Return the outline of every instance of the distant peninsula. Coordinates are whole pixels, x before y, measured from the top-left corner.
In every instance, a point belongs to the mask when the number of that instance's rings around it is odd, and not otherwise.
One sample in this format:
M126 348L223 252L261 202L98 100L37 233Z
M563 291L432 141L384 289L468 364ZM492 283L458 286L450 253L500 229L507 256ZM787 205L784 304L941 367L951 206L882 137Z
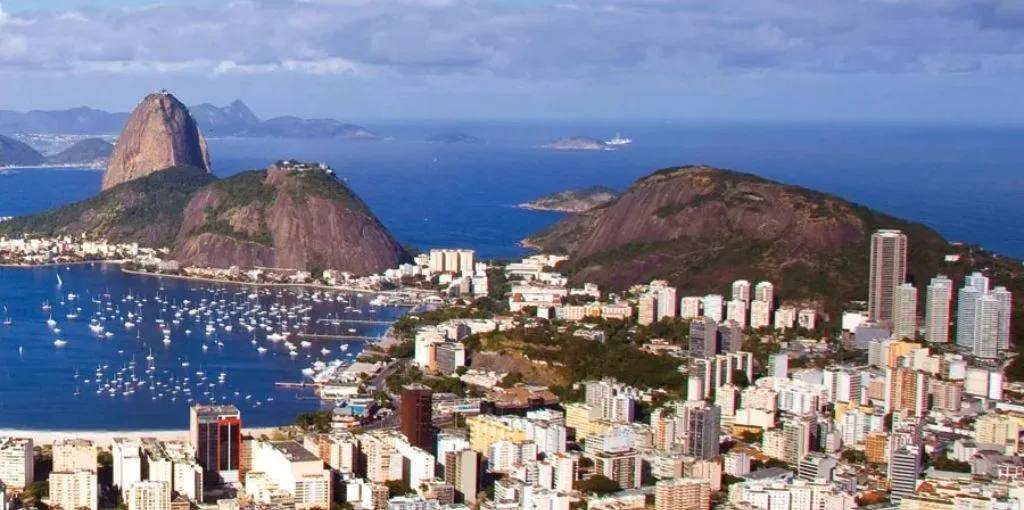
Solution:
M6 136L0 135L0 167L25 166L37 166L43 164L45 159L43 155L28 145L22 142Z
M604 141L594 138L578 136L560 138L542 146L542 148L561 150L610 150L608 146Z
M61 152L46 157L45 164L59 166L75 166L104 168L112 155L114 146L105 140L97 138L89 138L80 140Z
M593 186L591 187L572 189L552 194L546 195L518 205L519 208L538 211L548 211L572 213L584 212L609 203L615 200L621 194L614 189L602 186Z

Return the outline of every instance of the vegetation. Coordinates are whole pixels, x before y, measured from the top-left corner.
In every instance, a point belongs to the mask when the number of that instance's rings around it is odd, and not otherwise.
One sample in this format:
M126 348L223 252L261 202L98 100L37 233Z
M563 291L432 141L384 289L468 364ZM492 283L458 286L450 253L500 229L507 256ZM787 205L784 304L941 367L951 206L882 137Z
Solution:
M603 495L619 492L622 489L618 483L602 475L595 475L583 480L579 480L574 483L574 489L588 494Z
M333 413L329 411L317 411L313 412L303 412L296 416L296 424L306 432L312 432L325 433L330 432L333 418Z
M971 473L971 468L970 463L949 459L945 452L942 453L929 457L928 464L935 469L942 471L947 471L963 473Z

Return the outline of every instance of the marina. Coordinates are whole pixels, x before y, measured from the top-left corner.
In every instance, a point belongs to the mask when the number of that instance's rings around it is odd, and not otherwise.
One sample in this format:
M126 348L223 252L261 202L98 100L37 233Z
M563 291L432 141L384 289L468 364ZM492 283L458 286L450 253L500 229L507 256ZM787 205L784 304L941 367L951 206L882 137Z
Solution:
M318 408L313 375L323 382L324 374L350 365L366 343L378 340L391 323L409 310L374 295L301 288L262 288L137 276L122 273L117 266L99 264L27 269L0 268L0 301L6 308L0 340L0 427L21 428L116 430L179 428L187 407L195 403L230 403L245 411L247 423L258 427L289 423L297 413ZM295 381L295 385L277 385L274 381Z

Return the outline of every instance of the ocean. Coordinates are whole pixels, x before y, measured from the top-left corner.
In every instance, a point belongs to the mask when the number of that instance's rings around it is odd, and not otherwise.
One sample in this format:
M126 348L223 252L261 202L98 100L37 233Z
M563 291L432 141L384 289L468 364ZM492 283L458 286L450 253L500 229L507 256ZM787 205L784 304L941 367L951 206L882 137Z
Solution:
M215 174L222 176L265 166L280 158L328 162L370 206L401 243L418 248L467 247L476 249L482 258L513 258L527 253L517 241L556 222L562 214L520 210L515 205L535 197L573 187L603 185L625 190L633 180L660 168L686 164L707 164L758 174L771 179L837 194L850 200L934 227L950 240L975 243L1005 254L1024 258L1024 208L1018 202L1024 189L1021 165L1024 160L1024 126L816 125L638 123L520 123L398 124L367 125L387 139L371 141L213 139L209 143ZM71 375L95 370L97 364L118 367L146 353L152 344L165 369L180 371L183 358L216 371L227 370L232 388L224 397L240 400L246 423L261 426L291 422L297 412L315 407L315 403L294 399L294 392L272 388L271 380L295 380L308 359L293 360L279 350L260 356L242 333L232 333L223 350L200 352L202 340L184 335L162 350L159 330L133 341L118 331L110 342L93 339L84 322L68 325L68 346L56 350L39 306L44 299L56 300L53 269L0 269L0 304L8 305L16 321L12 330L0 332L0 428L124 430L182 428L187 421L187 401L146 400L138 395L113 399L85 392ZM24 169L0 171L0 217L31 213L92 196L100 187L102 172L64 169ZM179 300L210 288L197 284L130 276L99 266L72 267L67 286L82 294L158 294L161 286ZM614 151L558 151L538 147L556 138L570 136L611 137L617 133L634 138L634 144ZM466 132L485 141L475 144L447 144L424 142L432 134Z

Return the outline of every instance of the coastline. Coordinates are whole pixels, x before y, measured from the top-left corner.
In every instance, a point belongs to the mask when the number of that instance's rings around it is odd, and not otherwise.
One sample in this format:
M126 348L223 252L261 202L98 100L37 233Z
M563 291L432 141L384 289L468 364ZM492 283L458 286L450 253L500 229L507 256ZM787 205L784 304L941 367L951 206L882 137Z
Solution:
M10 170L37 170L41 169L60 170L85 171L105 171L105 167L98 164L87 164L44 165L10 165L0 166L0 172Z
M121 271L127 274L139 276L144 276L197 281L208 283L213 283L242 286L261 287L300 288L307 288L321 290L329 290L343 292L347 292L381 294L398 293L397 291L383 291L359 288L331 286L319 284L295 283L272 283L250 282L239 282L214 278L179 275L174 275L133 270L126 269L122 267Z
M144 438L154 438L162 441L179 440L187 440L189 435L188 429L115 431L99 430L86 431L64 430L36 430L0 428L0 437L30 438L35 445L51 445L58 441L66 439L85 439L93 441L97 447L108 447L112 445L114 439L123 437L135 439ZM254 436L268 435L281 427L256 427L252 428L244 428L243 431Z

